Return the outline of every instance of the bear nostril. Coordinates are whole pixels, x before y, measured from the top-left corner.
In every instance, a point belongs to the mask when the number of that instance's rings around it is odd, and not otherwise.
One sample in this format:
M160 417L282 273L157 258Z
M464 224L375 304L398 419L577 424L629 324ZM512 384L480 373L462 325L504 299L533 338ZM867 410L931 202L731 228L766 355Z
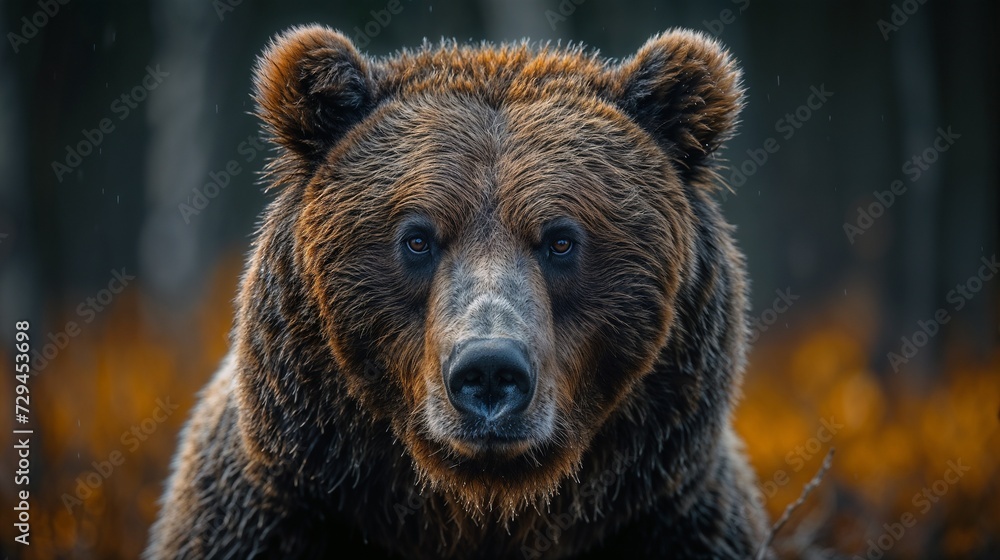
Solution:
M534 390L534 377L524 345L513 339L473 339L457 345L445 365L444 375L449 398L455 408L461 412L481 419L492 420L523 411L530 403Z

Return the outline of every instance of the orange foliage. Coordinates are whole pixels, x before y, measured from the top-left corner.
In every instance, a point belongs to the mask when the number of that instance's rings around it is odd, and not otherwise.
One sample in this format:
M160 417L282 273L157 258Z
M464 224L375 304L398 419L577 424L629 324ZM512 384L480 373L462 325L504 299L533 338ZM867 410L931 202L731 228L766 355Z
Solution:
M155 320L155 312L143 298L139 287L128 286L91 324L81 325L81 331L64 349L30 380L33 437L31 464L31 545L15 551L22 558L136 558L144 548L149 525L153 522L178 435L199 390L207 381L227 349L227 336L232 317L232 301L241 265L234 261L220 267L192 318L194 324L169 330ZM40 351L46 340L46 333L33 324L32 348ZM4 549L14 540L13 526L5 522L0 529ZM4 508L13 503L12 485L0 486ZM50 323L58 326L80 318L70 313ZM0 426L7 434L12 429L10 415L2 415ZM12 381L6 377L0 383L9 395ZM160 410L161 403L176 411ZM139 435L130 433L135 426Z
M984 363L951 359L936 379L920 380L909 377L905 366L897 375L874 371L867 360L867 349L858 334L830 324L806 329L794 335L768 339L753 354L745 383L744 398L734 419L758 475L769 513L776 519L813 476L830 447L837 448L833 464L823 483L795 518L817 517L818 522L806 539L849 555L865 556L873 539L890 545L883 558L938 557L986 557L1000 545L1000 496L996 482L1000 474L1000 421L1000 351ZM900 537L882 535L908 513L913 521ZM823 423L836 427L831 438ZM786 538L794 536L795 528L785 528ZM956 465L961 476L949 471Z

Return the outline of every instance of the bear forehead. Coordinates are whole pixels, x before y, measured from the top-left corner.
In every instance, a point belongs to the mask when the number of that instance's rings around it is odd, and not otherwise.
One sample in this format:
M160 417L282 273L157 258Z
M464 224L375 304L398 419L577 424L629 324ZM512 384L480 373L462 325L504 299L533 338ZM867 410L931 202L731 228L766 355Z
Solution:
M424 214L441 227L443 234L458 233L464 223L486 210L508 223L536 232L541 225L559 217L573 217L590 228L607 230L614 222L648 220L663 197L678 189L668 157L633 123L608 104L590 98L576 101L525 98L495 106L471 93L418 91L385 103L345 138L327 161L326 185L352 185L366 192L360 196L356 189L340 190L348 197L332 204L356 203L373 211L381 207L397 218L407 214Z
M585 94L613 97L617 83L611 62L599 57L597 52L588 52L581 48L562 48L545 45L537 46L525 42L512 45L461 46L455 43L445 43L435 48L426 45L420 50L403 50L393 56L378 61L373 69L381 92L387 96L427 93L435 94L450 92L474 96L491 105L554 97L563 94Z

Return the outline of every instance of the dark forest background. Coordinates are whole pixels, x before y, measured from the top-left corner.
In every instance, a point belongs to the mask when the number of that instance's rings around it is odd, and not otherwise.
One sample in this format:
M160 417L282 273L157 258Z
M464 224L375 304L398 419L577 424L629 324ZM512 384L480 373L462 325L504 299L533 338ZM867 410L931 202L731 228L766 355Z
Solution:
M882 549L885 557L996 557L1000 552L998 410L1000 406L1000 283L986 266L998 251L998 3L931 0L817 2L594 0L407 1L383 24L388 1L318 2L229 0L89 1L7 0L0 9L0 161L0 340L13 341L15 320L31 320L34 347L41 352L32 381L34 429L32 546L14 548L10 517L15 488L6 473L0 481L2 553L35 557L134 557L142 547L177 436L195 395L225 351L236 284L256 220L268 199L257 181L266 153L258 147L258 122L251 116L250 77L255 58L273 34L297 23L321 22L359 38L373 57L441 38L583 42L611 58L627 57L655 33L679 25L715 35L729 47L746 73L747 103L738 135L724 151L733 192L720 197L749 261L756 340L743 404L736 417L774 518L797 496L830 446L838 448L831 473L786 529L786 552L803 543L863 557L902 515L913 512L918 522ZM118 436L152 416L167 396L181 406L133 451ZM945 476L956 459L972 468L925 512L912 497ZM123 448L126 462L97 485L86 482L94 464ZM846 426L813 450L819 428L832 418ZM13 472L14 454L4 445L2 472ZM0 347L4 365L14 363L6 341ZM115 270L129 282L118 294ZM4 375L5 402L13 383ZM933 321L943 308L948 321Z

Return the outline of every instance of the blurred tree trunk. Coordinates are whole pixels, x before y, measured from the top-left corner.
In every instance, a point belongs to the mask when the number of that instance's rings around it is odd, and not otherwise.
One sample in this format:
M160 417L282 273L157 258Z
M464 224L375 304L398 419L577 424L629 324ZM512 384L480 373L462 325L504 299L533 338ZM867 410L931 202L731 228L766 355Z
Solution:
M206 81L211 53L209 47L215 25L221 24L210 7L195 0L155 0L152 5L155 45L151 63L170 73L148 105L150 129L146 156L148 163L145 176L145 220L141 228L140 265L146 287L156 299L176 308L193 303L191 294L213 265L203 248L202 232L206 231L203 213L183 217L178 204L195 204L191 199L194 188L200 191L207 180L215 120L206 118L210 110Z
M899 336L911 336L917 327L917 322L931 320L944 299L937 281L937 233L941 186L944 175L941 159L927 168L916 181L909 183L907 178L901 178L907 185L907 192L899 197L902 226L894 242L900 247L902 262L888 287L887 299L897 298L899 312L892 314L887 326L896 340L889 339L889 348L895 348ZM900 161L910 160L932 145L938 128L947 124L940 122L935 74L932 24L929 13L911 15L899 30L889 36L892 49L897 118L900 126L899 137ZM907 370L925 377L937 366L936 344L928 343L907 363Z
M938 77L942 110L951 117L942 126L952 125L961 136L945 162L946 190L940 198L942 261L939 298L943 298L960 282L964 282L979 270L982 256L988 260L1000 250L1000 240L997 219L1000 214L1000 194L997 189L1000 166L997 122L998 59L1000 55L1000 37L996 32L996 23L1000 15L997 1L978 6L972 3L927 6L934 10L929 16L937 23L935 40L939 49L938 59L945 62ZM985 282L983 289L967 307L958 312L966 329L949 329L947 336L954 338L943 346L975 351L985 361L1000 336L997 301L1000 277ZM946 301L942 303L951 313L953 306Z
M10 109L0 112L0 178L0 237L0 310L2 310L0 334L6 340L13 340L14 322L37 316L39 294L32 279L33 266L31 256L34 251L34 236L30 234L33 228L28 214L17 210L28 207L29 194L26 181L24 145L23 112ZM19 75L14 71L12 58L14 54L7 44L2 46L0 54L0 106L7 108L21 107ZM2 10L0 10L0 30L11 28Z

